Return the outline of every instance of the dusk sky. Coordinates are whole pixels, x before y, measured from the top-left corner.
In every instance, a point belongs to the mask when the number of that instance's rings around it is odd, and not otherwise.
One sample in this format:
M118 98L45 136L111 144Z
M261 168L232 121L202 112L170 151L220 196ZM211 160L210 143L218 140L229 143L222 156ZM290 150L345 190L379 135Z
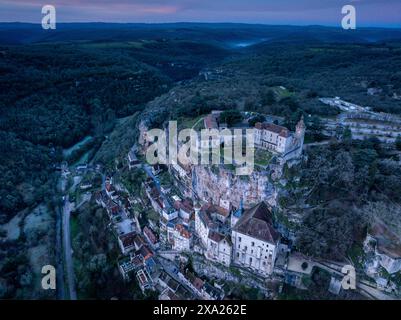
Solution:
M40 8L47 3L56 6L57 22L184 22L233 22L304 25L316 24L327 25L340 25L342 17L341 9L344 4L351 4L355 6L357 11L357 25L362 26L372 26L401 27L401 0L395 0L255 0L109 0L44 0L0 0L0 22L11 22L15 21L40 23L42 17Z

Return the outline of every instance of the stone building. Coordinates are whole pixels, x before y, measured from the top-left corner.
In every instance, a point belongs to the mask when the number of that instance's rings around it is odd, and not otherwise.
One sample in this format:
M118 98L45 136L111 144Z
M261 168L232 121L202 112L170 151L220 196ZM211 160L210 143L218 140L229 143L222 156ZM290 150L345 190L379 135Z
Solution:
M211 219L207 212L203 211L199 205L195 205L195 231L199 238L200 238L201 242L204 247L207 247L209 233L210 231L215 229L215 224Z
M232 230L233 256L233 262L238 265L249 268L263 275L269 275L273 272L275 260L278 252L279 234L273 227L272 213L264 201L247 210L246 209L238 220Z
M181 224L176 224L174 228L173 237L173 249L179 251L190 251L192 242L192 235L190 231L184 226Z
M230 237L214 231L210 231L208 237L207 249L206 254L206 258L220 263L226 266L230 266L231 261L232 245Z
M298 156L301 154L304 140L305 130L306 129L302 116L296 127L296 132L291 132L288 128L271 123L266 122L262 123L259 122L255 124L255 143L256 147L277 153L287 158L293 158Z

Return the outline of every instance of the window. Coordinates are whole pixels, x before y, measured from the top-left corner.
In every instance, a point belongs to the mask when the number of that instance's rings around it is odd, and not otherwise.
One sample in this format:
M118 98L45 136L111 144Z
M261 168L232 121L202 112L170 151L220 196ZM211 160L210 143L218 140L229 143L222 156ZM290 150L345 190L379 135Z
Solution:
M251 254L253 254L253 250L251 250Z
M251 242L251 245L254 246L256 244L253 242Z
M239 258L239 253L237 251L237 258Z
M238 246L239 250L240 248L240 243Z
M249 261L250 264L252 264L252 258L250 258Z
M241 242L241 237L238 237L238 241Z

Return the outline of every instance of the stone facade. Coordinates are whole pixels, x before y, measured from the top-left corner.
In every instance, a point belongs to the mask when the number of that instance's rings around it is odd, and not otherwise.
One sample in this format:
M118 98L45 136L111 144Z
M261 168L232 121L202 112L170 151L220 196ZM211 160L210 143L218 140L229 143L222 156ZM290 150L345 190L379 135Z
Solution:
M181 225L182 224L178 224L174 226L173 237L173 249L179 251L190 251L192 242L192 235L185 226Z
M274 265L278 251L279 235L273 227L272 215L269 209L265 203L261 203L244 212L237 222L232 230L233 256L233 262L238 265L249 268L254 271L263 275L269 275L273 273Z
M255 143L256 147L274 152L284 156L288 159L287 155L291 154L291 158L295 158L301 154L304 140L305 130L305 125L302 117L298 123L296 127L296 131L292 132L286 128L272 123L255 123Z
M201 207L195 207L195 231L200 239L204 247L207 247L208 242L208 238L210 230L213 229L213 223L205 212L201 211Z
M211 260L221 263L228 267L231 262L232 244L230 238L219 233L213 231L209 233L207 246L206 257Z

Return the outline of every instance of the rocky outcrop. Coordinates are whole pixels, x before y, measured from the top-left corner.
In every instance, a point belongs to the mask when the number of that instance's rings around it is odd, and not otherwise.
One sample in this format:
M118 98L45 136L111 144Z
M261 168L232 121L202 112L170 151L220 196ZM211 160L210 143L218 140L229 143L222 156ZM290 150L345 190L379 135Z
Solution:
M211 201L216 204L220 204L222 201L226 200L231 203L234 207L239 208L242 199L244 207L249 207L262 201L265 201L273 206L276 205L277 191L275 187L271 181L267 172L260 172L254 171L250 176L239 176L233 171L222 166L216 166L212 167L208 166L195 166L192 168L193 180L193 189L202 200L207 201Z

